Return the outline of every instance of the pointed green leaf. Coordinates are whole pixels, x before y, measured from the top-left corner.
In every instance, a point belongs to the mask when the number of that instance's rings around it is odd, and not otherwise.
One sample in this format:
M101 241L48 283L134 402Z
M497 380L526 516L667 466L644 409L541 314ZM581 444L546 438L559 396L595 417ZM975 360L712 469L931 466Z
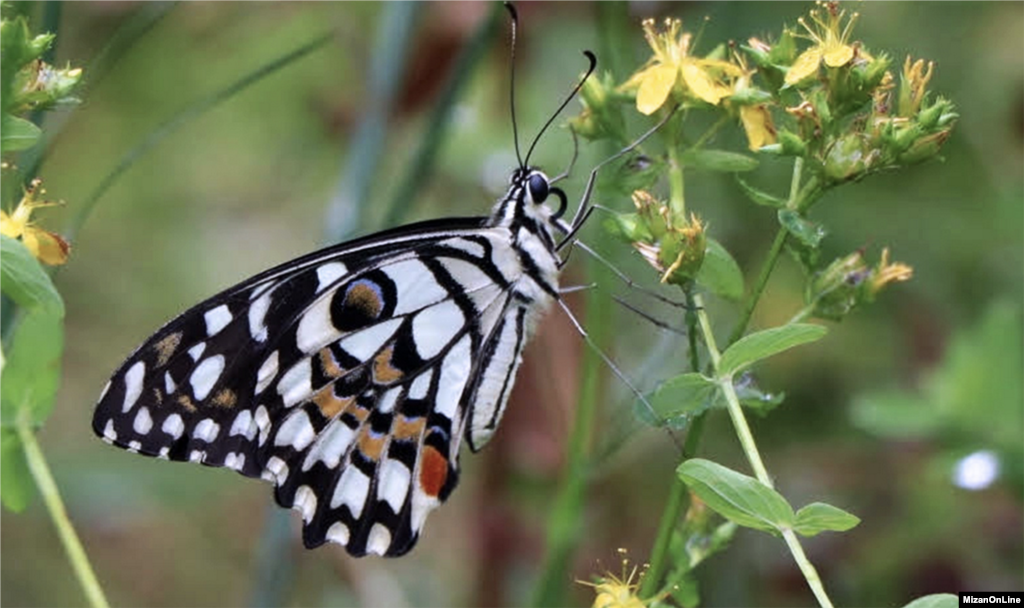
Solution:
M686 415L694 415L707 409L711 404L717 384L698 373L687 373L675 377L659 385L648 398L655 411L663 418L668 419Z
M824 531L845 531L853 528L861 522L859 518L837 507L825 503L815 502L797 510L794 527L795 531L804 536L813 536Z
M61 318L51 311L37 309L25 315L15 329L11 340L12 346L7 353L0 384L0 416L5 424L12 424L22 408L30 407L32 423L40 426L51 413L59 382L61 357L63 350L63 328Z
M698 283L717 295L724 298L735 301L742 298L744 290L744 279L741 269L729 252L719 243L713 239L708 239L704 259L696 279Z
M60 295L40 263L33 257L24 244L17 240L0 234L0 290L15 302L27 309L38 307L57 313L60 318L64 313L64 306Z
M721 150L697 149L691 149L683 153L681 159L683 164L688 167L720 172L742 172L754 170L760 165L756 158L743 154Z
M723 466L703 459L691 459L680 465L677 470L679 477L711 508L723 516L739 525L770 532L777 533L779 529L792 527L794 519L792 507L778 492L752 477L747 476Z
M791 235L810 248L817 248L826 233L825 229L819 225L803 218L794 211L787 209L780 209L778 213L778 219L780 223Z
M958 608L960 605L958 596L953 594L933 594L918 598L905 605L905 608Z
M28 504L32 491L33 484L21 442L16 432L12 429L0 429L0 500L7 509L16 512L22 512Z
M757 386L752 374L744 373L734 379L733 387L742 406L760 415L765 415L782 403L785 397L785 392L771 393L763 391Z
M780 209L785 207L787 203L786 200L767 193L751 186L744 180L736 175L736 181L750 200L759 205Z
M3 115L0 125L0 152L16 151L31 147L37 142L41 134L41 130L33 123L27 120L10 115Z
M764 359L799 345L815 341L823 337L827 332L826 328L819 325L797 323L757 332L744 337L731 346L723 353L718 366L718 374L722 377L729 376L759 360Z

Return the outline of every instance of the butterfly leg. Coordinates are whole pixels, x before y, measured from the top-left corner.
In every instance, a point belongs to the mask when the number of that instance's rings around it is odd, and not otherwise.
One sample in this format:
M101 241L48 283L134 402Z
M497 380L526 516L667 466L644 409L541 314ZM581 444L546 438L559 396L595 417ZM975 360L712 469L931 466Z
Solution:
M587 344L604 362L609 368L645 407L654 419L658 421L660 426L664 427L666 431L679 450L682 451L682 445L678 438L671 428L665 426L663 417L658 414L649 401L635 386L632 382L597 345L575 317L563 300L557 300L558 304Z

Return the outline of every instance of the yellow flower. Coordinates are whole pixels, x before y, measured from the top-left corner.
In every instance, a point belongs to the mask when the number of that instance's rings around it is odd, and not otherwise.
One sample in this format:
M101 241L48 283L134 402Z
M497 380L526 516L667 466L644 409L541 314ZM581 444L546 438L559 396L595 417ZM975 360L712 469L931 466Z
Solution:
M889 250L886 246L882 252L880 261L872 274L868 288L872 296L876 295L886 284L894 282L904 282L910 280L913 274L913 270L911 266L898 262L889 264Z
M36 227L30 218L34 209L55 206L60 203L45 201L35 201L36 193L44 194L46 190L40 189L41 180L37 179L31 183L15 210L10 214L0 209L0 233L11 238L20 238L31 254L45 264L54 265L64 264L67 260L71 246L59 235Z
M838 2L818 3L825 6L828 16L824 19L818 10L810 10L810 17L815 27L811 27L802 16L798 21L808 34L802 36L816 42L813 46L799 55L786 74L785 84L793 85L816 73L822 62L827 66L834 68L846 65L853 59L856 53L855 47L847 43L852 27L859 15L853 12L844 29L841 23L847 11L838 9Z
M636 99L638 111L648 116L664 105L674 88L679 85L684 93L714 105L733 92L726 79L742 74L738 67L726 61L693 57L688 53L693 35L681 31L682 25L681 20L667 18L664 31L658 32L653 19L645 19L642 24L647 41L654 53L643 68L622 85L623 89L637 88Z
M924 61L919 59L915 62L911 62L911 57L907 56L903 68L901 85L898 104L898 114L902 117L911 117L917 114L926 93L926 88L933 74L934 62L928 61L926 70Z
M599 582L593 583L581 581L576 582L595 588L596 596L591 608L645 608L654 601L642 601L637 594L643 574L634 582L638 569L635 564L627 576L628 560L625 556L626 550L621 548L617 551L623 556L621 577L607 572L602 576L597 577Z
M776 132L767 103L740 105L739 110L740 119L748 140L748 146L751 151L758 151L762 146L777 143ZM742 71L742 75L734 81L733 94L741 94L754 89L751 84L751 78L754 74L754 70L748 70L745 61L741 55L737 54L735 58L738 65Z

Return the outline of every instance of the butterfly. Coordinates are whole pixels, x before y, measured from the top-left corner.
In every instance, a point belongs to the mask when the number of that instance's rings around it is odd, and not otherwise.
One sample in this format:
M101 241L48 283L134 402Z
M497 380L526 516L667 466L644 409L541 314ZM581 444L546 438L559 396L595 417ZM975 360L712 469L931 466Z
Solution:
M162 327L129 356L105 386L94 413L93 429L104 441L139 454L226 468L273 483L276 503L302 513L304 546L314 548L328 542L340 544L352 555L400 556L414 547L428 514L449 496L459 479L459 452L464 441L475 452L488 442L502 418L526 344L545 311L559 299L560 248L586 220L585 200L570 223L563 219L567 197L543 171L527 164L534 145L512 173L507 190L486 217L447 218L411 224L323 249L262 272L192 307ZM595 67L596 59L587 51L591 68L558 110L563 109Z

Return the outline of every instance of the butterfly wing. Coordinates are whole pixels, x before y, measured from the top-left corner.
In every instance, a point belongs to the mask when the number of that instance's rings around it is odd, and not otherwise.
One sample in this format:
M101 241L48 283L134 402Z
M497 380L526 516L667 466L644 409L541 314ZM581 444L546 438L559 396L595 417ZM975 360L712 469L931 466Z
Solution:
M515 373L506 348L495 344L508 336L508 319L520 314L510 286L516 279L507 230L485 227L481 217L418 224L318 252L269 270L194 307L159 330L128 358L105 388L94 415L93 430L111 444L147 455L227 467L275 482L277 502L303 512L305 544L311 548L329 540L344 545L350 553L400 555L413 547L427 513L447 497L457 480L458 449L467 421L477 409L500 412L508 395L481 398L482 393L497 395L497 369ZM466 435L486 439L488 431Z

